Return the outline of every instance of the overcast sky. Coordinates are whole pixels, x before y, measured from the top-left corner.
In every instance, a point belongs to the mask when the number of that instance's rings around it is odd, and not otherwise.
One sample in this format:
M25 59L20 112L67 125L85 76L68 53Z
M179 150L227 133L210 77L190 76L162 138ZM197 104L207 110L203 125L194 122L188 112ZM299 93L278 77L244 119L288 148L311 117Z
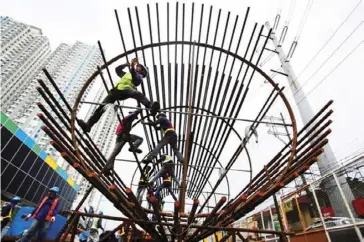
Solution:
M333 132L330 138L330 143L338 159L343 158L364 147L364 121L363 106L364 78L362 72L364 60L364 28L363 24L364 16L364 4L357 0L334 1L324 0L314 0L306 22L299 38L298 45L291 62L294 69L304 87L308 100L316 112L330 99L334 100L333 110L335 111L332 118L334 122L332 126ZM141 19L147 18L144 14L147 2L154 6L155 1L98 1L94 0L76 1L67 0L51 1L47 0L19 1L9 1L1 0L0 9L0 15L10 17L18 21L33 25L42 29L44 35L50 39L52 51L61 43L73 44L77 40L93 46L100 39L108 59L121 53L122 48L114 14L114 9L118 10L121 21L127 21L127 7L138 6L141 12ZM228 0L222 1L210 0L204 2L208 6L213 5L216 10L220 8L225 12L231 11L232 16L239 15L242 20L247 7L251 6L250 25L256 21L260 24L264 24L268 19L272 25L276 14L282 8L282 17L277 32L279 36L285 21L289 20L289 30L283 48L287 52L298 31L308 1L296 1L290 19L288 18L291 1L287 0L277 1L268 0L264 1L248 1ZM267 161L266 157L257 151L263 146L250 144L253 158L253 172L257 173ZM246 184L247 180L241 173L233 172L229 175L232 194L236 193ZM128 184L131 177L130 169L134 171L136 165L128 164L117 164L116 168ZM263 129L259 135L262 145L281 147L280 143ZM315 59L311 60L358 3L359 5L350 17ZM261 68L271 75L270 69L278 69L280 65L276 56ZM264 92L265 85L260 78L260 82L256 82L251 89L257 93ZM274 80L283 86L287 86L287 80L282 76L277 75ZM290 99L293 108L297 111L290 90L286 87L285 94ZM247 102L254 103L260 98L253 95L248 97ZM246 163L242 162L233 168L246 169ZM269 114L277 116L280 108L274 109ZM243 131L245 126L237 123L236 128ZM104 207L105 213L111 213L111 209ZM211 179L213 184L217 177L217 173ZM184 1L189 9L191 1ZM165 7L165 1L159 1L160 5ZM301 126L298 112L296 112L297 120ZM226 185L222 185L220 191L226 190ZM113 223L108 223L108 227L112 229ZM205 1L194 1L198 5ZM246 118L245 113L238 116ZM224 157L229 157L228 150ZM312 63L306 68L308 62ZM344 40L342 46L338 48Z

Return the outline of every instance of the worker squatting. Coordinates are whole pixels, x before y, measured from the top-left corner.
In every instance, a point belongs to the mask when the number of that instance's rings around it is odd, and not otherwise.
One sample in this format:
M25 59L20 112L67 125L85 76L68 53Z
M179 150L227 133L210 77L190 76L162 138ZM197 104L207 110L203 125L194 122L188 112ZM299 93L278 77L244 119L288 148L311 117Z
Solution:
M174 174L174 165L172 157L166 155L161 155L161 158L157 160L157 163L162 163L162 168L158 171L154 177L149 179L154 170L147 164L152 163L155 168L155 164L151 161L156 158L164 146L170 145L178 161L182 164L184 160L183 156L177 148L177 135L171 121L167 117L165 113L160 111L159 103L150 101L145 95L136 89L148 75L148 71L146 67L141 64L138 64L136 59L132 59L131 63L126 63L115 68L117 75L121 78L115 87L110 90L108 94L92 115L86 122L78 119L78 123L85 132L90 132L92 128L100 119L105 111L105 106L113 103L118 100L134 99L139 103L143 104L147 108L151 108L151 115L156 117L156 121L141 122L144 124L152 126L157 130L161 130L164 136L157 145L147 156L142 162L146 165L143 168L137 192L137 197L140 204L144 193L147 189L147 198L148 202L151 195L155 195L159 202L160 206L164 206L159 192L165 187L176 201L177 199L171 188L173 180L180 188L180 182ZM114 149L109 158L103 171L107 175L113 169L116 156L120 153L123 147L128 142L130 145L129 152L142 153L139 147L143 143L143 138L130 133L133 121L137 120L141 110L137 110L122 118L116 129L116 141ZM156 187L153 184L160 178L164 179L160 186ZM130 69L130 74L123 71L128 65Z

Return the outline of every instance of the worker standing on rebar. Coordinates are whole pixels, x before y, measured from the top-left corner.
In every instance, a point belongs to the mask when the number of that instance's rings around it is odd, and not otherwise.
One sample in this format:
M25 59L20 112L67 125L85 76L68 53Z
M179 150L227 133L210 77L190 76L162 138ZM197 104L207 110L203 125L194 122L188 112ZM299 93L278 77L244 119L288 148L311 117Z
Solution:
M79 119L79 123L82 129L86 132L90 132L93 125L97 123L105 111L105 105L109 104L113 104L116 100L122 101L131 98L143 104L147 108L152 108L152 115L155 115L159 107L159 103L154 101L153 105L150 100L142 93L135 88L142 83L143 79L148 76L148 72L147 68L143 65L139 63L137 65L137 60L135 57L130 64L126 63L115 68L115 70L120 79L115 88L111 89L108 94L92 115L87 122ZM123 72L123 69L128 66L130 66L130 73Z
M143 175L141 175L138 185L137 194L137 199L140 205L142 202L142 200L145 189L149 188L148 187L150 177L152 174L154 170L154 168L152 169L149 165L148 167L147 165L143 167L142 172Z
M165 113L161 112L157 114L157 119L155 122L151 121L143 123L145 124L154 126L157 130L161 130L163 132L164 136L155 148L151 151L146 159L141 162L147 163L151 162L158 154L162 148L168 144L170 145L179 162L183 163L184 159L183 155L180 152L177 147L177 135L171 122L167 117Z
M96 216L93 220L93 221L92 225L89 231L87 242L98 242L99 240L99 230L97 229L102 229L100 230L105 231L102 225L102 218L97 218ZM101 211L99 211L98 215L103 215L103 212Z
M150 209L152 208L152 204L150 199L155 193L157 188L156 187L154 184L155 183L150 183L150 187L148 190L147 188L146 199L148 203L148 208Z
M42 200L38 206L29 214L25 218L26 221L33 217L33 221L30 227L17 242L26 242L30 240L32 236L38 233L37 241L41 241L46 234L48 230L51 223L55 222L59 207L59 200L58 196L60 189L56 186L51 188L46 196Z
M16 196L12 198L11 202L2 206L1 211L1 237L2 239L4 235L6 235L11 225L12 220L16 213L17 208L20 208L16 205L21 201L20 197Z
M160 159L156 162L162 162L162 167L160 171L152 178L151 178L150 182L155 182L158 178L162 177L163 178L163 182L157 189L155 193L156 197L158 198L160 197L160 193L163 188L167 188L170 193L175 201L177 201L177 198L173 192L171 186L172 188L172 183L173 179L177 184L179 188L180 187L180 183L177 177L175 176L174 171L174 164L172 159L173 158L168 155L162 155Z
M130 152L142 153L142 150L139 149L139 147L142 143L143 142L143 138L139 136L130 133L132 126L133 121L137 119L139 114L140 114L141 110L137 110L133 112L129 112L129 115L125 117L121 121L118 125L115 132L117 136L116 138L116 142L114 148L114 149L107 161L105 168L105 172L110 170L113 169L116 156L119 154L125 144L126 143L130 140L132 142L132 146L129 149Z

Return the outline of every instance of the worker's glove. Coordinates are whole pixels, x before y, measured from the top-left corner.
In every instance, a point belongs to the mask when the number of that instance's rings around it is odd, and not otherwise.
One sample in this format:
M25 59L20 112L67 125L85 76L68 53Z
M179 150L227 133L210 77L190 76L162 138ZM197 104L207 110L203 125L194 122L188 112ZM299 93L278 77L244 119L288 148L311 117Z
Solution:
M50 221L53 223L54 221L55 223L56 218L55 220L55 216L53 216Z
M135 58L133 58L130 63L130 66L134 68L137 62L137 59Z
M29 214L23 219L26 221L30 220L28 219L31 218L32 215L30 214Z

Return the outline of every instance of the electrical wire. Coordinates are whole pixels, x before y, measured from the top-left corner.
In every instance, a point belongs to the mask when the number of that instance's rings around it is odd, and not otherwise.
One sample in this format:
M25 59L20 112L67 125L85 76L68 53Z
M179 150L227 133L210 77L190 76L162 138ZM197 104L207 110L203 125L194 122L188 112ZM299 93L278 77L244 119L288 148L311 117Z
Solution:
M289 10L288 17L285 23L285 24L288 28L288 26L292 17L293 12L296 2L296 0L291 0L290 8Z
M359 23L350 34L346 37L344 41L342 41L338 47L328 56L325 60L316 70L302 85L293 95L295 96L314 76L318 73L321 69L335 54L350 38L364 22L364 21L363 21Z
M304 13L300 22L300 24L295 37L290 47L288 54L286 58L286 61L290 61L295 51L298 44L298 41L302 32L303 29L306 23L310 12L313 4L313 0L308 0Z
M310 66L314 59L318 58L317 57L325 47L332 39L341 28L351 16L353 13L359 6L362 2L362 0L359 0L359 1L349 14L347 16L336 29L332 35L329 38L321 47L317 53L316 51L316 53L301 71L297 76L296 79L297 80L306 69Z
M317 87L333 73L348 57L350 57L351 54L364 43L364 41L361 41L350 53L335 66L328 74L315 85L315 87L310 90L307 95L306 95L296 104L299 105L300 105L302 101L308 97Z
M295 40L295 41L299 41L298 40L303 29L306 23L310 12L313 4L313 0L308 0L305 11L302 18L296 35Z

